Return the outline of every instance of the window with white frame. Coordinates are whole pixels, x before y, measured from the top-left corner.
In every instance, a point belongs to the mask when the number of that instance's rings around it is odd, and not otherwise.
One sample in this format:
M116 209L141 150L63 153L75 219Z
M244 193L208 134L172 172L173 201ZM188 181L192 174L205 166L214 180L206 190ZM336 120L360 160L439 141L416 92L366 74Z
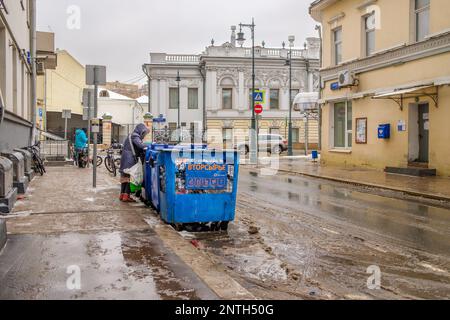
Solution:
M232 109L233 107L232 98L233 100L233 89L229 88L223 88L222 91L222 109Z
M278 110L280 106L279 102L280 94L280 90L278 89L270 89L270 109L273 110Z
M342 27L339 27L333 31L333 50L334 64L337 65L341 63L342 61Z
M352 101L345 101L343 102L335 103L333 112L334 124L334 148L348 149L352 147L353 127L352 114Z
M375 12L372 13L364 17L364 29L365 35L364 33L365 39L364 38L365 51L365 55L368 56L372 55L375 51L375 43L376 21Z
M178 104L179 98L179 92L178 88L169 88L169 109L178 109L178 108L179 102Z
M429 35L430 15L430 0L414 0L415 2L414 14L415 18L415 40L420 41L424 40Z
M292 142L295 143L299 143L300 141L300 137L299 128L293 128L292 131Z
M198 88L189 88L188 91L188 109L198 109Z

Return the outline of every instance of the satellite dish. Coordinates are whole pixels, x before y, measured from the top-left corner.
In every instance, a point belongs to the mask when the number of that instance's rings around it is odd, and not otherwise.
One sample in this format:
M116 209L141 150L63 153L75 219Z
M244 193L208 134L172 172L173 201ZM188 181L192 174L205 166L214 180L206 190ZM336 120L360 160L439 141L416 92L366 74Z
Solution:
M1 92L0 90L0 125L3 121L5 111L5 107L3 99Z

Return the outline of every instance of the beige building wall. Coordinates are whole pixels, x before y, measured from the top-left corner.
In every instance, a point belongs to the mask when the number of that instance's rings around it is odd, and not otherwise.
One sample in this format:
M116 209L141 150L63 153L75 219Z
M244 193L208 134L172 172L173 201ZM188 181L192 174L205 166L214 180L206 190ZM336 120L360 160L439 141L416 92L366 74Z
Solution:
M46 111L51 112L61 112L65 109L70 109L75 114L82 115L83 113L82 99L83 93L83 89L86 87L85 82L85 68L69 53L65 50L57 51L58 63L56 70L46 70L46 76L38 76L38 99L40 104L44 105L44 100L45 96L44 91L44 85L47 89L47 93L46 97L47 101L46 106Z
M365 57L362 51L363 42L362 38L363 18L367 7L361 5L365 1L349 0L341 0L329 6L319 15L312 10L313 17L319 20L323 17L324 41L324 69L322 73L325 78L322 94L323 99L322 154L323 163L328 164L374 168L381 170L388 166L399 167L406 167L415 160L415 127L417 127L417 104L429 103L429 168L437 169L438 176L450 176L450 124L450 48L448 44L450 1L442 0L431 0L429 35L424 44L432 37L442 40L425 46L420 53L412 49L415 44L412 11L414 0L379 0L372 3L381 8L380 15L381 28L376 31L376 51L374 55L377 59ZM333 113L335 101L352 101L352 147L345 149L334 148L334 132ZM430 88L419 90L420 96L403 100L403 111L395 101L387 99L372 99L377 93L417 86L421 84L429 84ZM362 68L356 74L359 81L358 86L332 91L329 86L336 81L339 70ZM332 62L332 30L340 25L343 29L343 66L335 68ZM368 118L367 144L355 144L356 118ZM387 140L378 139L378 128L379 124L391 124L391 138ZM389 61L396 52L405 56L404 62L389 65ZM397 122L403 120L406 124L406 131L397 131ZM431 97L425 95L437 93L438 102L437 106ZM379 65L367 64L366 61L376 61ZM398 50L411 47L406 53ZM428 53L434 49L433 55ZM362 67L367 65L367 71ZM329 76L335 72L335 76Z
M414 7L414 0L380 0L373 2L373 6L363 6L366 1L354 0L341 0L330 6L322 13L323 35L324 48L323 53L323 65L325 68L333 65L332 58L332 31L338 27L342 27L343 35L343 62L354 60L363 56L363 39L361 35L363 28L363 16L372 10L377 5L381 10L380 21L380 28L376 30L376 51L381 51L412 43L414 39L412 31L415 28L410 24L412 11ZM450 10L450 1L446 0L431 0L430 15L430 35L432 35L450 29L450 19L448 18Z

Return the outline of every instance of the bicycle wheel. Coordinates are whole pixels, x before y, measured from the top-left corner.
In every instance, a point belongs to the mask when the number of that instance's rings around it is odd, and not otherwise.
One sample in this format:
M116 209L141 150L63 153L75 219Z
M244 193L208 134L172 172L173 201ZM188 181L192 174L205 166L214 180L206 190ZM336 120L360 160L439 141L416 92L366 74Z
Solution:
M37 156L36 155L34 159L35 165L35 172L43 176L46 171L43 163L41 159Z
M99 156L97 156L97 167L100 167L101 166L103 162L103 158Z
M114 177L117 177L117 169L116 165L114 161L111 161L113 169L113 173L112 171Z
M109 156L107 156L104 161L105 165L106 168L109 172L114 174L114 165L111 157Z

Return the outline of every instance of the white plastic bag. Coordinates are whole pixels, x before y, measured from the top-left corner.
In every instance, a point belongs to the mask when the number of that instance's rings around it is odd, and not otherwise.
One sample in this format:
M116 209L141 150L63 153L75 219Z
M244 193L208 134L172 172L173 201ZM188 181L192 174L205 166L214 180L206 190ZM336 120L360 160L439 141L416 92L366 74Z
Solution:
M139 158L138 161L134 166L129 169L125 169L124 172L125 173L130 175L130 183L134 184L136 186L141 186L143 182L144 178L143 166L141 161Z

